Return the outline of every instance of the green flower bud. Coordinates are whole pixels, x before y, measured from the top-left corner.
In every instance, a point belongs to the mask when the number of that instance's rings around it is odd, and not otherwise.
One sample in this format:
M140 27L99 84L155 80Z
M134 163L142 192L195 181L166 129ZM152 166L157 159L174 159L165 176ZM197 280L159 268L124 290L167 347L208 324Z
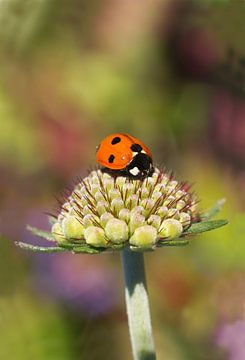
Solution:
M97 203L98 202L103 202L104 201L104 197L100 191L97 191L94 196L94 197Z
M125 183L122 188L124 194L125 192L127 195L128 196L132 194L133 194L134 190L134 186L133 183Z
M161 223L161 217L157 215L151 215L147 221L148 224L153 226L157 229L158 229Z
M75 216L69 216L63 220L62 225L63 232L66 238L69 239L80 239L82 238L84 233L84 229L83 225L79 222Z
M131 235L135 230L136 228L140 227L145 224L145 217L139 213L137 212L135 212L130 215L130 219L129 226Z
M158 214L161 218L165 218L163 217L167 216L168 212L168 208L166 206L163 206L159 207L157 211L157 216Z
M100 222L101 226L105 227L105 226L110 219L113 219L113 215L110 213L106 212L102 214L100 218Z
M154 191L152 195L152 200L156 201L162 197L162 193L158 191Z
M128 196L126 200L126 206L131 208L132 209L137 206L138 200L138 195L136 194L131 194L133 195Z
M177 199L175 197L170 195L171 196L167 196L169 197L164 201L163 206L169 207L171 203L172 203Z
M130 244L136 246L143 248L150 248L156 243L157 239L157 231L155 227L148 225L143 225L145 226L138 227L135 231L133 235L131 237L129 241Z
M144 210L148 211L148 210L152 209L153 205L154 207L155 201L153 199L147 198L145 199L143 199L141 203L141 205L144 209Z
M91 214L91 210L90 210L89 206L85 205L83 208L83 213L84 215Z
M135 206L131 211L131 213L132 215L138 213L139 214L143 214L144 210L143 206Z
M173 191L175 188L176 190L176 188L178 184L178 182L174 180L172 180L168 185L168 189L169 193Z
M186 204L187 203L183 200L180 200L177 202L176 209L181 211L185 208Z
M65 202L62 206L62 209L67 211L68 213L71 209L71 204L69 202Z
M104 184L104 186L108 192L109 191L112 190L114 187L114 181L111 179L105 179Z
M164 238L173 239L179 237L183 231L183 227L180 221L173 219L167 219L163 221L161 225L160 230L159 236Z
M119 219L125 221L127 224L129 221L131 212L130 211L130 210L123 208L125 209L120 210L118 215Z
M90 226L93 226L94 222L93 223L94 216L90 214L88 214L84 216L82 220L83 222L83 226L86 228Z
M126 178L121 176L120 176L116 178L116 185L120 188L122 188L124 185L126 181Z
M190 209L193 213L197 213L199 208L198 204L194 202L193 202L190 208Z
M168 211L168 216L169 218L173 218L179 220L179 213L177 209L173 208L169 210Z
M57 222L61 224L63 220L67 214L63 214L62 210L61 213L58 215Z
M66 241L65 237L62 230L61 224L58 222L57 222L53 224L51 231L52 234L54 239L59 243L61 243L65 241Z
M176 198L183 200L184 200L185 196L186 196L186 192L182 190L178 190L176 193Z
M92 184L91 186L91 190L90 190L93 196L94 195L95 197L95 193L96 195L98 191L99 193L99 185L95 184Z
M165 185L161 183L157 183L159 184L156 184L154 191L159 192L162 194L165 193Z
M111 203L111 206L114 212L115 211L117 213L119 213L120 210L123 209L124 205L124 202L120 199L113 199Z
M181 222L183 227L186 227L190 225L191 221L191 217L188 213L182 212L181 212L179 216L179 221Z
M120 191L117 189L113 189L109 192L109 196L112 202L113 199L121 199Z
M86 243L96 247L105 247L107 246L107 242L105 236L104 230L101 228L94 226L89 226L84 232L84 236Z
M141 191L141 198L144 199L148 198L149 192L148 188L142 188Z
M107 237L111 242L119 244L124 242L128 240L128 227L126 223L124 221L120 220L114 218L108 221L105 227L105 233Z
M100 216L107 211L106 208L107 205L105 201L99 201L97 204L96 209L99 215Z
M144 186L151 187L151 188L155 186L155 181L156 181L154 177L149 177L145 179L144 182Z

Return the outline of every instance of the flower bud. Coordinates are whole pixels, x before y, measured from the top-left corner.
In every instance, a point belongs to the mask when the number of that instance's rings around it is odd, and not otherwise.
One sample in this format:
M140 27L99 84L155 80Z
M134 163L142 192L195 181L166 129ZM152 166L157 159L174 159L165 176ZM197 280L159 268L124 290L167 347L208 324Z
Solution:
M144 210L148 211L148 210L152 209L155 203L155 201L153 199L147 198L143 200L142 199L141 205L144 209Z
M99 201L97 204L96 209L98 213L100 216L104 213L106 212L106 207L107 203L104 201Z
M110 219L113 219L113 215L110 213L106 212L102 214L100 218L100 223L102 227L106 227L105 226Z
M181 199L181 200L178 201L176 207L176 209L182 211L185 207L186 206L186 202L185 201Z
M124 204L124 202L120 199L113 199L111 203L111 207L114 213L114 210L117 214L122 208L123 210Z
M59 222L56 222L52 227L51 232L53 236L53 237L58 243L62 243L62 242L66 241L65 237L62 230L61 225Z
M150 248L156 243L157 239L157 231L155 227L148 225L143 225L145 226L138 227L135 231L133 235L131 237L129 241L131 245L137 246L143 248Z
M83 213L84 215L91 214L91 210L90 210L89 206L85 205L83 208Z
M160 230L159 236L162 237L170 239L176 238L180 236L183 230L183 227L180 221L173 219L167 219L163 221L161 225Z
M175 180L173 180L169 183L168 188L169 192L172 192L175 188L176 190L176 188L178 184L179 183Z
M131 212L130 211L130 210L123 208L125 209L122 209L120 210L118 215L119 219L125 221L127 224L129 221Z
M113 189L109 192L109 196L111 200L116 199L121 199L120 191L119 190L114 188L115 189Z
M101 192L102 191L97 191L94 196L94 197L97 203L98 202L103 202L104 201L104 197Z
M116 178L116 185L120 188L122 188L126 181L126 178L122 176L120 176Z
M158 200L162 197L162 193L158 191L154 191L152 195L152 200L157 201Z
M66 238L69 239L80 239L82 238L84 233L84 229L83 225L79 222L75 216L69 216L63 220L62 225L63 232Z
M182 199L183 200L185 198L186 194L186 192L182 190L178 190L176 193L176 198Z
M82 222L83 220L83 226L86 228L93 225L95 223L93 222L94 216L92 214L88 214L84 216Z
M131 195L134 191L134 187L133 183L132 183L128 182L130 183L125 183L122 188L124 194L125 192L127 195L127 196Z
M142 188L141 191L141 198L144 199L148 198L149 192L148 188Z
M169 211L168 209L168 216L169 218L173 218L178 220L179 218L179 213L177 209L173 208L172 207Z
M131 209L137 206L138 200L138 196L137 194L133 194L129 196L128 196L126 200L126 206L130 207Z
M171 203L172 203L177 199L175 197L170 195L171 196L167 196L169 197L164 201L163 205L167 207L169 207Z
M108 221L105 227L105 233L107 237L111 242L119 244L124 242L128 240L128 227L126 223L123 221L115 218Z
M183 227L185 227L189 226L191 221L191 217L188 213L182 212L181 212L179 216L179 220L182 224Z
M151 215L147 221L148 224L153 226L157 229L158 229L161 223L161 217L157 215Z
M139 214L143 214L144 210L143 206L135 206L131 211L131 213L132 215L138 213Z
M84 237L86 241L86 243L96 247L105 247L107 246L107 242L105 237L104 230L101 228L94 226L89 226L84 232Z
M168 213L168 208L166 206L163 206L159 207L157 211L157 215L158 215L162 218L164 218Z
M105 179L104 182L104 186L108 192L109 191L112 190L114 187L114 181L111 179Z
M193 202L190 208L190 209L193 213L197 213L199 208L197 203Z
M145 217L139 213L135 212L130 215L130 219L129 226L131 235L135 230L136 228L140 227L145 224Z
M99 191L99 185L97 184L92 184L91 186L91 190L90 190L93 196L94 195L95 196Z

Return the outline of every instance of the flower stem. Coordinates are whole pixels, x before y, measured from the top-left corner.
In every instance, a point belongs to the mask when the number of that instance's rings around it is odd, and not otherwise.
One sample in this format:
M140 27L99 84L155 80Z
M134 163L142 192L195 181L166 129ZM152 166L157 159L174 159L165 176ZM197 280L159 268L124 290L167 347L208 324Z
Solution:
M128 319L129 329L134 360L156 360L156 356L155 351L152 330L150 313L148 295L145 274L143 253L138 252L134 252L127 250L122 250L122 257L125 280L125 290Z

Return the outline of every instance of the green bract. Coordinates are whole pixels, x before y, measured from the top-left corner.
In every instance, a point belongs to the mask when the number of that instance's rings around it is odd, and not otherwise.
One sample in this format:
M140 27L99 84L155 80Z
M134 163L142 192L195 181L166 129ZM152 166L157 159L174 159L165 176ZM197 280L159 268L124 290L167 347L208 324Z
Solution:
M57 246L49 249L71 250L77 252L96 253L107 250L115 250L128 247L135 251L147 250L166 245L182 245L189 242L182 238L187 235L205 231L225 224L226 220L209 221L209 216L216 212L211 210L205 214L200 214L195 196L189 192L189 186L185 183L176 181L173 176L155 168L153 175L143 180L131 180L123 176L114 177L100 170L93 171L76 185L70 196L66 199L55 222L52 227L51 234L47 234L35 229L31 231L39 235L57 243ZM18 243L23 247L39 251L37 247L26 244ZM39 248L42 252L46 248Z

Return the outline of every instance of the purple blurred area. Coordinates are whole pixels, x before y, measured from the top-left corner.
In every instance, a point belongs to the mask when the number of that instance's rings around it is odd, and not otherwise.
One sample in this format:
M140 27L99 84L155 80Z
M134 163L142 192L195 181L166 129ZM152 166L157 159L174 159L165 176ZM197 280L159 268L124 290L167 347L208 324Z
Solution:
M229 324L224 324L220 329L217 336L217 343L218 345L226 350L228 354L228 358L231 360L243 360L245 357L245 321L243 320L237 320L236 322Z
M60 301L71 310L81 314L82 316L94 317L102 315L111 311L117 306L118 301L116 277L111 266L108 266L108 259L102 259L98 257L84 256L82 258L71 254L60 254L59 256L39 255L33 257L33 280L35 288L41 297L45 296L49 296L57 301Z

